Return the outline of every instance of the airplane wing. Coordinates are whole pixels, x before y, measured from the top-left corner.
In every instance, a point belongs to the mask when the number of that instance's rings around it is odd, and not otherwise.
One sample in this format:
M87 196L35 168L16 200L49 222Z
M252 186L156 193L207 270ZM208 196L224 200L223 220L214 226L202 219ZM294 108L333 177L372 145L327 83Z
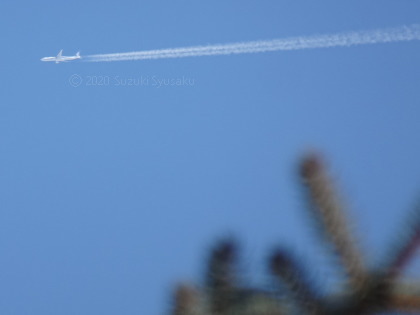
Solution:
M63 50L60 50L60 51L57 56L57 58L60 58L62 55Z

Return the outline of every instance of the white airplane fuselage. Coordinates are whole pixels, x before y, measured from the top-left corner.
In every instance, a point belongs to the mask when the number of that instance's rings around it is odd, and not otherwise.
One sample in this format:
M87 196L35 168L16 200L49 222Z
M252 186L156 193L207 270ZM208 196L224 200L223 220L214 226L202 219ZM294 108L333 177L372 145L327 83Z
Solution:
M63 50L62 49L56 57L47 57L41 58L41 61L49 61L57 63L62 62L70 61L78 59L81 59L80 53L78 51L75 56L63 56L62 53Z

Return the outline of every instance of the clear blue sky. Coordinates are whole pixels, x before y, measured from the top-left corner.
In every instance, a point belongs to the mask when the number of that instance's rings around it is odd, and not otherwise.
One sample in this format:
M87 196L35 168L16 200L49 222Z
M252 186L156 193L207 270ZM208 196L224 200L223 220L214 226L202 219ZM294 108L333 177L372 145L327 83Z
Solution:
M108 63L73 62L64 64L42 63L40 57L55 55L61 48L68 56L80 49L82 55L277 38L397 26L419 22L420 3L415 1L243 1L239 2L155 1L90 2L75 1L3 1L0 5L0 33L2 40L0 71L0 314L161 314L169 308L171 288L180 280L200 281L208 248L220 237L232 234L242 241L244 268L252 281L264 285L265 259L274 245L283 244L297 248L297 252L319 266L319 279L328 260L316 243L295 174L297 158L310 147L324 153L346 200L358 235L370 261L379 260L417 198L420 188L420 58L420 42L245 55ZM115 86L115 76L124 79L154 78L165 79L190 78L195 84L187 86ZM87 85L88 79L110 77L110 84L105 86ZM75 73L84 80L78 88L69 85L69 79Z

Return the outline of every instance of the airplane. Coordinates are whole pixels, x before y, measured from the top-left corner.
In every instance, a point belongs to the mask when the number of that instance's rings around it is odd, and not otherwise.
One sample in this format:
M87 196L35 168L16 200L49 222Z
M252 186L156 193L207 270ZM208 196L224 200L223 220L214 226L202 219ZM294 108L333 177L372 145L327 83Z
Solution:
M63 56L62 54L63 50L60 50L60 51L56 57L47 57L41 58L41 61L55 61L55 63L64 62L70 61L78 59L81 59L80 52L77 52L75 56Z

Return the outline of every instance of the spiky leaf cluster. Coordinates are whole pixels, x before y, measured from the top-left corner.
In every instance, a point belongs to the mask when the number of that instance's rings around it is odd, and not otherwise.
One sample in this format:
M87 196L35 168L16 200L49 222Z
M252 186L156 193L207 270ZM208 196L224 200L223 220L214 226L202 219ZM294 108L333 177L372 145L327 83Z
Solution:
M402 235L390 249L384 264L370 270L354 236L335 186L328 174L322 160L319 156L312 154L304 157L300 165L300 174L308 203L309 212L316 226L320 240L336 259L345 278L345 283L335 292L321 294L316 290L313 282L306 273L302 262L295 258L292 253L282 248L276 249L270 257L269 270L272 276L279 284L279 288L288 288L276 294L267 291L252 289L239 283L237 275L237 251L236 244L230 240L221 242L213 249L208 262L205 285L201 287L182 285L176 289L174 305L172 315L255 315L308 314L321 315L338 314L342 315L375 314L390 312L420 314L420 280L409 281L402 279L402 273L415 254L420 244L420 206L409 215L409 221L403 230Z

